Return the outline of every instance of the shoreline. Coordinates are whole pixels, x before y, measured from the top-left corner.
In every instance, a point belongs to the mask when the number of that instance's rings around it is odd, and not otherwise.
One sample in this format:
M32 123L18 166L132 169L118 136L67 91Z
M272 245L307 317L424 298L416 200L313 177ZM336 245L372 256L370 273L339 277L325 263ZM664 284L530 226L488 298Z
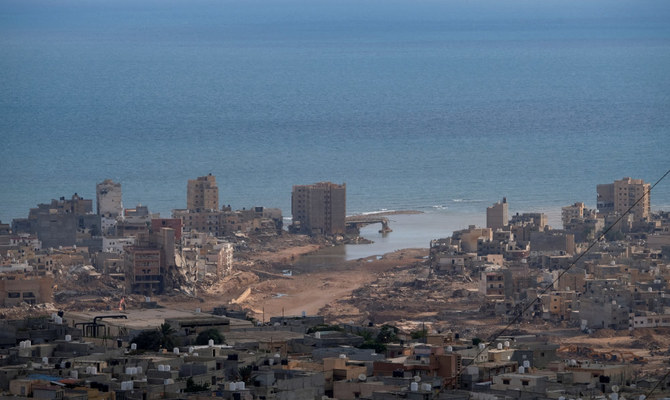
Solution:
M426 212L417 210L381 210L379 211L365 212L349 215L344 218L363 216L376 216L399 215L406 215L423 214Z

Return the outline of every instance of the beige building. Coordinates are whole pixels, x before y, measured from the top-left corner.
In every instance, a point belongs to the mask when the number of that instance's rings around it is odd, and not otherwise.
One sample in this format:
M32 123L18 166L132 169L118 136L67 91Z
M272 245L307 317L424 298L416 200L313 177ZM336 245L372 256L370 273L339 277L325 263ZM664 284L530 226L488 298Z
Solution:
M329 182L321 182L310 185L294 185L292 193L292 230L300 233L333 235L345 233L346 199L346 187L344 183L340 185Z
M233 261L233 247L231 243L216 243L206 256L208 264L212 264L216 266L215 274L219 277L223 277L228 275L232 271Z
M212 236L222 236L224 232L222 221L224 213L215 209L208 209L199 211L191 210L173 210L172 216L176 219L181 219L183 226L184 232L191 232L196 231L206 233Z
M511 272L507 268L499 266L487 266L480 274L479 289L479 293L486 296L491 296L499 298L511 297L512 293L512 281Z
M567 290L565 291L554 291L549 294L542 297L543 307L550 315L559 320L570 320L573 309L573 305L577 302L578 294L575 290Z
M486 216L486 221L487 227L494 230L503 228L508 225L508 204L506 198L504 197L501 202L496 203L490 207L487 207Z
M650 184L645 182L641 179L632 179L629 176L610 184L601 184L597 185L597 206L599 213L604 215L617 214L621 215L632 207L631 212L635 220L640 220L648 218L650 214ZM634 203L641 199L637 204Z
M134 246L125 247L126 283L130 292L148 295L160 293L171 286L168 270L175 267L175 255L174 230L170 228L161 228L160 232L139 235Z
M53 292L54 278L50 273L37 276L31 273L9 273L0 275L0 306L9 307L23 303L34 304L39 304L53 301Z
M562 207L562 223L565 230L566 228L573 219L580 219L584 217L584 212L585 206L583 202L576 202L575 204L566 207Z
M219 206L219 200L218 185L217 187L215 176L210 174L193 180L188 180L187 189L187 209L190 210L202 211L207 210L218 210Z
M469 252L473 253L477 252L477 244L480 239L490 241L493 237L493 233L492 229L488 228L478 228L472 225L467 229L453 232L453 239L460 239L460 249L465 252Z
M548 381L548 376L527 374L523 373L507 373L493 376L492 384L491 388L495 390L508 390L524 392L539 393L545 393Z

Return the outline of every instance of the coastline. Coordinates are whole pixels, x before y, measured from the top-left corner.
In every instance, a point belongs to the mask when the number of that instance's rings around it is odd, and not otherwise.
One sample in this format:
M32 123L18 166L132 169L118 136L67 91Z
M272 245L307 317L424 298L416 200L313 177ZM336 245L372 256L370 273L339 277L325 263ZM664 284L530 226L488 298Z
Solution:
M380 216L401 215L424 214L424 211L414 210L380 210L378 211L366 212L350 215L346 218L352 217L363 216Z

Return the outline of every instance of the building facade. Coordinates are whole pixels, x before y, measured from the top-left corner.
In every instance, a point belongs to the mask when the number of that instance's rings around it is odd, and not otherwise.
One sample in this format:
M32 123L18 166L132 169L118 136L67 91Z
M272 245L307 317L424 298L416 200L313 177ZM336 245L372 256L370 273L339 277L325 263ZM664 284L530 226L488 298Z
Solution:
M346 229L345 223L346 211L346 187L344 183L340 185L329 182L321 182L310 185L294 185L292 193L292 231L308 234L321 234L325 235L344 234Z
M32 273L7 273L5 274L0 274L0 306L7 307L11 307L22 303L37 304L49 302L53 301L53 291L54 279L52 273L44 273L39 276Z
M122 195L121 183L114 183L111 179L107 179L96 185L96 194L97 214L104 218L115 218L123 214Z
M508 217L508 204L505 197L501 201L503 202L498 202L490 207L487 207L486 217L486 221L487 227L494 230L503 228L508 225L509 218Z
M101 234L100 216L92 213L92 200L84 199L76 193L69 199L62 197L58 200L53 199L50 204L40 204L35 208L31 208L28 219L17 233L26 233L35 234L42 243L43 248L78 245L83 245L85 240Z
M613 214L623 215L630 207L634 220L640 220L647 219L650 214L650 191L651 185L645 182L641 179L633 179L629 177L625 177L610 184L601 184L597 185L597 204L598 212L605 216Z
M147 295L162 293L167 288L171 286L169 270L175 267L175 231L170 228L161 228L159 232L138 235L134 245L125 247L126 282L129 290L134 293L139 293Z
M218 210L219 206L219 194L215 176L208 174L210 175L196 178L198 179L188 180L187 189L187 209L190 210L200 211L209 210Z
M570 206L562 207L561 217L564 230L569 225L572 220L577 219L582 219L584 216L584 212L585 206L583 202L577 202Z

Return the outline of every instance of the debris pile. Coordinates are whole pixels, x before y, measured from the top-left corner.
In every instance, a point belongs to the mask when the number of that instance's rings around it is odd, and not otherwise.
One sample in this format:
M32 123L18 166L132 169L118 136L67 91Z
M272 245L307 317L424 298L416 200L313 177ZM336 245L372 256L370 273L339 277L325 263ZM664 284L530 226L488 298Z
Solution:
M341 300L337 305L331 305L322 311L327 315L336 316L338 320L347 317L354 317L352 310L356 309L369 320L378 323L402 320L408 318L425 321L435 321L440 316L455 309L466 311L477 311L477 304L471 297L476 295L476 285L461 277L439 276L430 273L430 268L422 263L416 263L408 266L399 266L388 272L383 274L371 284L354 291L350 298ZM348 311L349 315L337 312L339 308Z

